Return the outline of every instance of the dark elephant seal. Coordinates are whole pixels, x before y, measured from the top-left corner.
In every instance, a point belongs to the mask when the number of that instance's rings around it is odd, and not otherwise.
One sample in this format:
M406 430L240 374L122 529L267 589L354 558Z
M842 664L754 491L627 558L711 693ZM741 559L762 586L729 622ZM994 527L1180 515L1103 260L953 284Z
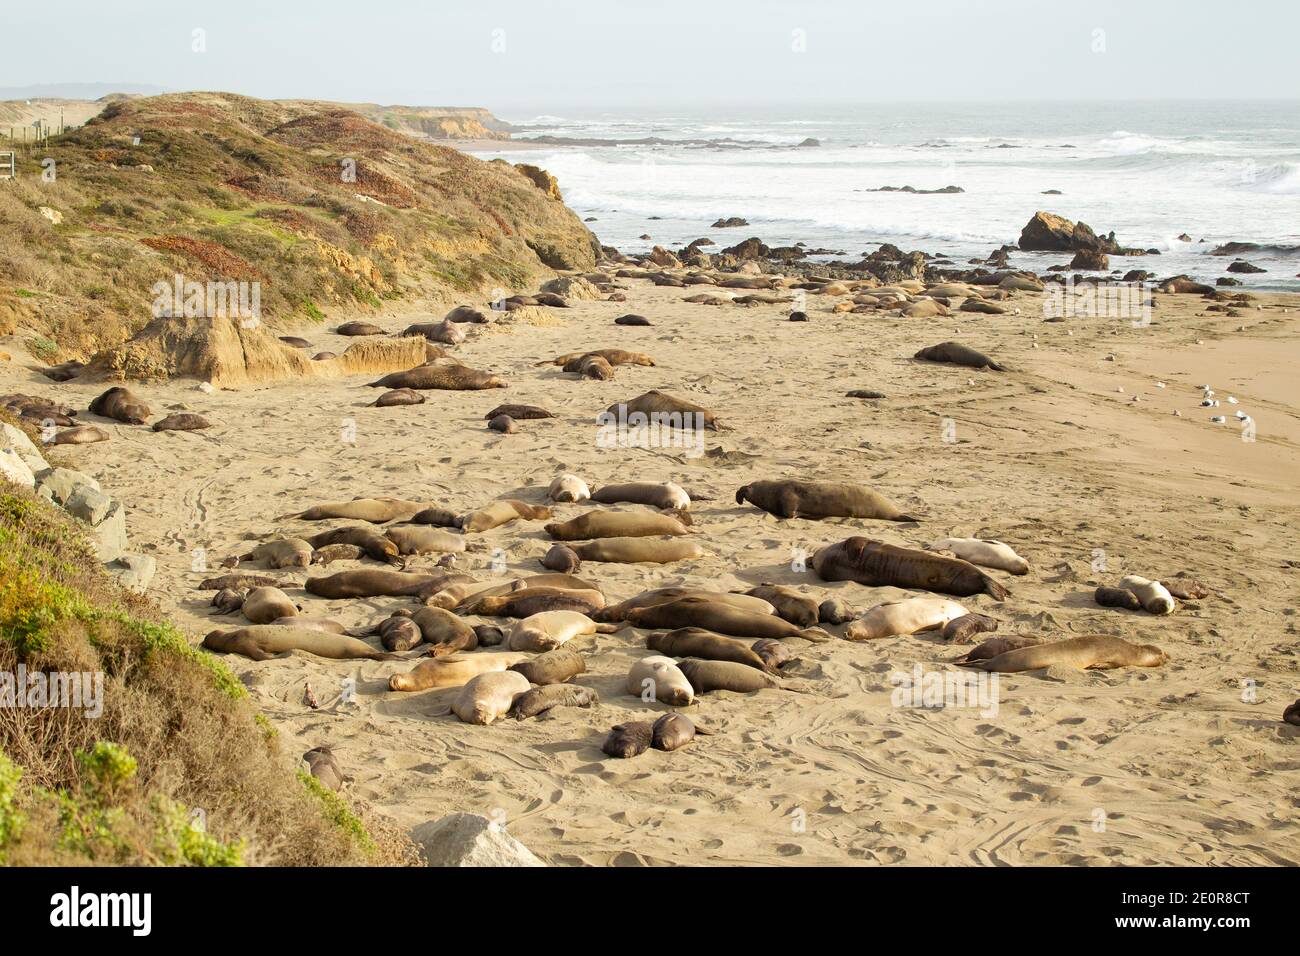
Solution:
M680 748L691 742L697 734L708 735L712 732L699 727L689 717L679 713L669 713L658 718L652 726L652 735L651 744L654 749L670 752Z
M389 618L383 620L372 629L372 633L377 633L384 648L391 652L408 651L423 642L423 632L413 619L410 613L404 610L395 611Z
M799 627L809 627L819 622L819 603L817 599L787 586L765 583L749 590L745 594L765 600L772 604L778 616Z
M385 331L372 323L360 321L351 321L342 324L335 329L336 334L352 337L382 335Z
M1155 645L1130 643L1119 638L1105 635L1090 635L1030 646L1004 652L986 660L962 661L963 665L986 671L1010 673L1041 669L1054 666L1062 666L1080 669L1110 669L1127 666L1150 667L1161 666L1169 660L1167 654Z
M1134 593L1126 588L1107 587L1103 586L1096 589L1094 593L1094 600L1099 606L1108 607L1116 607L1136 611L1143 610L1142 603Z
M351 501L326 503L313 506L301 512L288 514L282 517L309 521L335 519L363 520L374 524L408 520L426 507L421 503L390 497L358 498Z
M572 549L561 543L557 543L552 545L540 561L543 567L553 571L564 573L571 573L577 571L581 565L581 561L576 553Z
M450 310L444 317L444 321L448 321L456 323L488 324L489 320L480 310L468 305L460 305Z
M763 689L781 688L783 684L765 671L731 661L707 660L689 658L679 662L679 669L685 674L696 694L702 694L718 690L723 690L741 693L754 693Z
M659 390L652 390L626 402L613 404L607 408L603 417L608 416L608 422L617 423L621 412L630 425L632 415L646 416L648 424L657 422L661 427L694 429L699 425L707 429L718 430L720 426L713 412L701 406Z
M1295 701L1284 710L1282 718L1284 722L1300 727L1300 698Z
M769 672L773 672L797 660L793 650L781 641L768 638L763 638L753 642L751 649L762 660Z
M355 544L339 543L326 545L315 549L312 554L311 563L326 566L336 561L343 560L358 560L366 554L365 550Z
M478 645L477 635L473 627L456 615L444 609L432 607L422 607L411 615L411 620L418 628L425 642L432 645L431 656L443 656L462 651L471 651L476 649Z
M846 602L839 598L827 598L818 606L818 622L825 624L837 625L853 620L856 614Z
M963 644L972 643L973 637L977 634L996 631L1000 623L996 619L982 614L972 613L948 621L943 627L941 633L942 639L947 642Z
M637 314L627 314L616 318L613 324L625 326L650 326L651 322L644 316Z
M492 419L488 423L488 429L496 431L505 434L515 434L519 429L514 419L507 415L499 415Z
M85 444L95 443L110 440L110 434L102 427L90 425L84 425L63 429L57 432L52 443L56 445Z
M444 571L430 572L411 572L374 568L360 568L341 571L331 575L306 579L304 587L309 593L328 598L357 598L383 596L411 596L418 597L439 587L466 580L467 576Z
M215 593L210 603L217 609L216 614L230 614L241 609L248 593L247 590L241 589L224 588Z
M197 586L198 590L246 589L258 587L285 585L290 587L297 586L291 582L285 582L272 576L238 572L205 579Z
M548 363L541 363L563 366L565 371L573 371L569 367L580 360L589 357L599 357L611 366L626 365L634 365L652 367L656 364L652 357L644 353L615 348L607 348L577 352L572 352L555 358Z
M770 615L775 613L775 609L769 602L746 595L689 588L677 586L647 590L627 600L592 613L592 619L601 622L616 622L625 620L632 609L667 603L686 597L697 597L760 614Z
M462 613L489 616L523 618L549 611L565 610L586 614L604 606L605 600L599 591L544 587L525 587L503 595L489 595L472 599L460 608Z
M614 369L610 362L600 355L588 354L572 360L564 365L562 369L564 372L575 373L584 378L602 381L606 381L614 378Z
M333 359L338 357L337 353L330 351L322 351L315 354L311 357L311 361L324 361L329 359Z
M892 586L962 596L986 593L1001 602L1009 595L1008 590L979 569L965 561L931 552L894 546L862 537L850 537L844 541L818 550L812 558L813 569L823 580L832 581L850 580L869 586Z
M1007 371L1006 367L980 352L955 342L945 342L940 344L924 348L915 353L914 358L927 361L952 364L978 369L988 368L994 371Z
M505 632L501 627L493 624L480 624L473 627L480 647L495 647L503 643L505 639Z
M665 514L646 511L621 511L593 510L566 521L547 524L544 529L553 540L570 541L606 538L627 538L664 535L683 536L691 533L690 529L675 517Z
M400 552L397 544L385 535L367 526L349 526L329 530L306 538L307 542L316 549L339 545L348 545L358 547L364 554L375 560L395 564L400 563Z
M516 420L529 420L555 418L554 414L539 406L520 404L505 404L497 406L483 416L487 421L503 415Z
M369 407L388 407L421 404L426 402L425 396L410 388L399 388L382 393Z
M676 629L688 627L697 627L723 634L755 638L766 637L777 639L796 637L815 642L830 640L830 634L818 628L801 629L776 615L761 614L705 599L687 597L663 604L634 609L627 613L626 622L637 627Z
M811 518L843 517L901 521L915 521L920 519L904 513L885 497L864 486L848 483L816 482L788 479L759 481L742 486L735 494L737 504L748 502L765 511L781 518Z
M573 677L586 671L585 663L581 654L567 647L560 647L541 654L529 660L512 665L511 669L523 674L532 684L541 685L559 684L568 681Z
M410 518L411 523L431 525L439 527L459 527L460 516L456 512L440 507L429 507L418 512Z
M537 687L520 695L513 702L507 716L519 720L528 719L560 706L589 707L599 703L599 695L593 688L565 683L555 683Z
M192 431L206 429L212 427L211 422L202 416L194 413L182 413L170 414L152 425L152 430L156 432L167 431Z
M769 667L765 660L744 641L694 627L686 627L671 631L655 633L647 636L646 647L671 657L692 657L710 660L726 660L767 671Z
M507 382L497 375L454 363L421 365L409 370L389 374L367 385L371 387L449 390L477 390L507 387Z
M974 647L954 663L965 663L990 659L1006 652L1026 647L1036 646L1043 643L1041 638L1030 635L1009 635L1009 636L987 639Z
M649 722L630 722L614 726L602 745L602 752L609 756L624 759L637 756L649 749L653 740L653 724Z
M128 389L121 386L115 386L104 392L93 400L88 408L90 412L128 424L143 425L151 413L149 407Z
M311 343L304 338L293 336L278 336L280 341L293 348L306 349L311 347Z
M401 660L397 655L379 651L362 641L355 638L312 629L278 625L263 625L208 633L202 645L209 650L227 653L236 653L256 661L264 661L277 654L293 650L301 650L327 659Z
M303 760L307 763L310 775L329 790L339 791L347 779L339 765L331 748L327 746L321 746L308 751L303 756Z

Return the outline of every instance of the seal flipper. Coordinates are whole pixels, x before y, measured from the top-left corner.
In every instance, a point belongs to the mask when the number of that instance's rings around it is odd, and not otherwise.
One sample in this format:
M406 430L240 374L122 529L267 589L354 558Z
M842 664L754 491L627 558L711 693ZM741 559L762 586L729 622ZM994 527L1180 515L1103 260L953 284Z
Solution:
M804 629L797 632L794 636L807 640L813 643L820 643L833 640L833 635L818 627Z
M620 623L616 624L612 623L597 623L595 630L598 633L615 633L620 630L625 626L625 623Z
M983 575L984 589L983 593L987 593L995 600L1001 602L1005 600L1010 594L1009 590L987 575Z

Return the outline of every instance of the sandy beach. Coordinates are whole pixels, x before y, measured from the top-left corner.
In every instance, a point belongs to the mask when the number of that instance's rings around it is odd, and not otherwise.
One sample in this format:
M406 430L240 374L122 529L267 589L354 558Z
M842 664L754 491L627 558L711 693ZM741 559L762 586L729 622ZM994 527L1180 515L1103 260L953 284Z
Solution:
M982 595L961 603L1002 621L1003 632L1056 638L1096 632L1159 645L1171 658L1163 668L1001 675L997 709L895 707L895 675L945 669L961 652L930 634L798 646L787 690L703 695L689 714L715 733L675 752L611 760L599 748L611 725L664 712L623 691L629 663L647 653L642 629L576 639L600 705L482 727L445 715L453 691L391 693L386 680L408 663L327 661L300 653L263 663L227 656L293 755L328 743L352 780L344 792L406 827L459 810L489 815L549 864L1294 864L1300 861L1291 778L1296 734L1279 716L1300 692L1294 601L1297 468L1300 464L1300 300L1262 294L1239 319L1205 312L1199 295L1161 295L1150 327L1110 318L1043 323L1042 294L1016 293L1017 314L911 319L830 313L831 297L810 297L808 323L788 323L784 305L712 307L681 302L691 291L625 278L627 302L575 301L546 324L477 327L455 353L462 362L506 376L508 389L427 393L426 405L372 409L368 377L201 392L193 380L135 387L158 414L183 405L217 423L205 432L163 434L81 414L110 430L110 442L58 450L57 460L94 476L127 506L131 548L159 561L148 593L195 639L235 618L213 618L191 555L201 548L209 568L274 536L331 527L280 517L318 502L392 494L464 511L507 496L542 504L551 477L570 470L590 483L673 479L692 493L695 537L709 557L670 565L583 564L612 603L647 588L681 583L723 591L774 581L845 599L858 612L910 592L823 581L791 569L791 555L859 534L920 548L947 536L997 537L1031 561L1028 576L992 572L1012 593L1002 605ZM918 522L779 520L733 498L742 483L779 476L861 482L920 517ZM711 408L726 428L708 434L705 452L599 448L594 415L655 387ZM1131 573L1166 580L1193 576L1213 592L1165 617L1097 607L1091 591ZM486 581L499 548L512 576L537 573L549 542L540 521L520 521L474 537L460 567ZM104 385L48 382L10 336L0 389L46 395L83 409ZM582 380L540 363L565 352L606 347L648 352L657 367L620 366L611 381ZM290 589L305 611L354 626L377 621L409 599L326 600ZM1010 366L1000 373L913 361L917 349L950 339L976 347ZM484 412L503 401L540 404L556 414L505 436L485 428ZM1202 383L1236 399L1258 424L1255 442L1199 406ZM318 350L342 351L348 340L317 328L294 329ZM392 333L423 317L397 312L371 319ZM632 311L649 317L652 327L615 327L613 318ZM560 520L588 511L590 502L555 506ZM356 678L356 704L336 702L347 678ZM880 401L845 398L851 388L883 391ZM322 708L303 704L304 683L313 687Z

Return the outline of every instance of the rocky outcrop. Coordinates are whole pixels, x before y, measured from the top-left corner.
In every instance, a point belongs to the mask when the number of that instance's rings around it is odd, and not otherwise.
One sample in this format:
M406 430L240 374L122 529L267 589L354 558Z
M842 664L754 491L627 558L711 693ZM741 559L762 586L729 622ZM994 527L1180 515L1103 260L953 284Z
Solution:
M731 228L748 226L750 222L740 217L730 217L726 218L719 218L712 224L711 228Z
M1239 259L1230 264L1227 268L1227 272L1242 274L1255 274L1268 272L1267 270L1257 266L1245 260Z
M1110 267L1108 256L1104 253L1097 250L1080 250L1073 258L1070 264L1071 269L1090 271L1109 271Z
M535 186L543 191L548 198L563 202L563 197L555 177L545 170L535 165L520 163L513 167L531 181Z
M741 260L768 258L771 251L758 237L751 237L733 246L722 250L723 254L731 255Z
M887 186L863 190L867 192L893 192L923 195L942 194L957 194L966 191L961 187L951 185L936 189L919 189L910 185L906 185L901 187Z
M1072 221L1048 212L1038 211L1024 227L1019 240L1019 248L1024 251L1046 251L1061 252L1094 251L1112 254L1121 253L1112 233L1107 237L1098 237L1086 223Z

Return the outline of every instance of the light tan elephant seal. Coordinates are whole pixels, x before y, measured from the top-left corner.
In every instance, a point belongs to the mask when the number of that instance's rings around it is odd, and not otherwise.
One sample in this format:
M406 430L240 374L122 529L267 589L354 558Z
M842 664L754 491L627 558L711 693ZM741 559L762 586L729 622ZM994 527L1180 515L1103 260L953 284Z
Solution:
M1158 667L1168 662L1168 655L1155 645L1130 643L1119 638L1105 635L1091 635L1078 637L1006 651L986 660L960 661L962 665L987 671L1011 673L1061 666L1082 669L1110 669L1129 666L1144 667Z
M802 518L819 519L830 517L840 517L902 521L915 521L920 519L903 512L885 497L864 486L849 483L808 481L785 479L752 482L738 489L735 496L737 504L748 502L769 513L784 519Z

